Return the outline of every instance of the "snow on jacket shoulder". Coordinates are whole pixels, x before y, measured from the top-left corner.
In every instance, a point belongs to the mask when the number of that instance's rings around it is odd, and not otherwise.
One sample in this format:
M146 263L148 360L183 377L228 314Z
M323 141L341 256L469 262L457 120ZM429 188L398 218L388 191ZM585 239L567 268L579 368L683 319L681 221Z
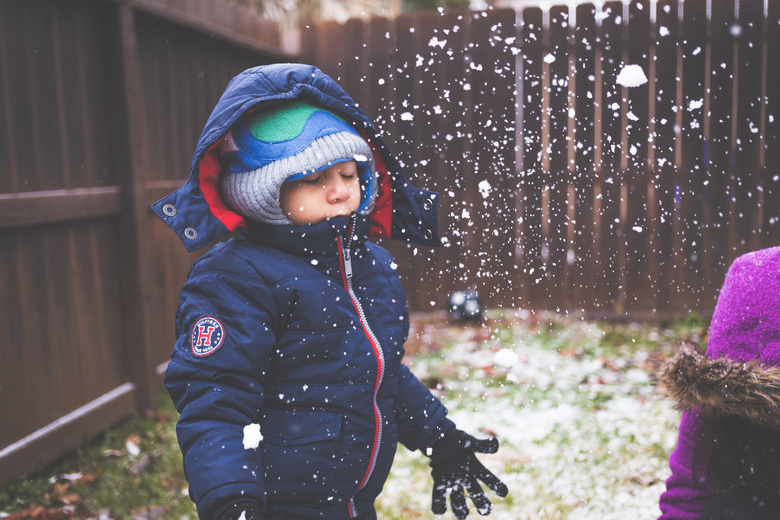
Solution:
M369 120L332 80L311 66L275 65L251 69L234 78L212 114L197 147L189 180L182 188L155 204L154 208L192 250L240 227L244 235L216 245L195 263L181 292L176 320L176 343L164 381L181 415L177 428L190 490L201 517L211 519L216 507L243 498L254 498L269 512L310 515L333 520L355 516L371 506L387 478L398 441L416 450L452 426L444 407L401 362L409 326L405 298L390 254L366 238L379 235L436 246L436 194L411 187ZM248 109L299 96L309 96L352 119L372 144L381 189L372 215L335 218L309 226L266 226L245 222L218 199L219 166L214 144ZM261 442L243 432L248 425L260 425Z

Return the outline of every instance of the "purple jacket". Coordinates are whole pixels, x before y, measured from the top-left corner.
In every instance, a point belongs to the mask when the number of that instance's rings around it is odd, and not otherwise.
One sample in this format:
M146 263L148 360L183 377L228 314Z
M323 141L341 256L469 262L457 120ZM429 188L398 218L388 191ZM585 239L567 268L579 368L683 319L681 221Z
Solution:
M736 259L730 268L720 292L710 327L706 355L689 345L685 346L669 361L660 377L660 382L667 395L675 400L683 411L677 443L669 462L672 473L666 483L666 490L660 497L661 520L695 520L715 494L715 489L708 482L705 470L713 445L712 435L708 434L709 417L716 415L733 415L742 417L768 428L780 430L780 321L780 246L748 253Z

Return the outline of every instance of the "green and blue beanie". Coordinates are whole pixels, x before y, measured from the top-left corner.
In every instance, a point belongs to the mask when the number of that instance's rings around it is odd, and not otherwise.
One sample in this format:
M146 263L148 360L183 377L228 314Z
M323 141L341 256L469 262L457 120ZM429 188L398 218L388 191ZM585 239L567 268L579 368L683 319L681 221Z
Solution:
M235 211L248 219L274 225L288 225L292 223L282 211L279 203L281 184L287 181L297 180L340 162L356 159L361 186L361 202L358 211L366 215L371 211L377 190L376 172L370 147L353 126L336 114L308 101L294 100L252 112L238 121L223 139L219 147L220 161L223 171L221 185L223 199Z

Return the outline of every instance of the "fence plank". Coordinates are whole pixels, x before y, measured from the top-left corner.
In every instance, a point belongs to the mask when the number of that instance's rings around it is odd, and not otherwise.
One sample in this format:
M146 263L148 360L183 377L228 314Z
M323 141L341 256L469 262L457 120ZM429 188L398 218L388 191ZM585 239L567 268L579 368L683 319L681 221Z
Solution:
M520 35L522 75L521 79L522 128L520 141L522 162L520 178L520 204L521 210L517 231L520 242L520 254L517 260L518 264L520 290L523 302L527 307L532 307L542 300L544 293L544 266L542 262L542 249L543 245L542 224L543 214L542 210L543 168L542 161L544 154L542 139L544 129L542 108L544 96L543 72L543 14L540 8L528 8L522 11L522 22Z
M622 66L624 41L623 20L623 4L619 2L607 2L602 6L599 40L601 47L601 70L600 81L601 89L599 118L601 122L599 156L597 180L597 197L599 201L598 254L596 262L600 288L595 294L596 308L607 312L623 310L625 278L625 268L621 261L623 254L623 246L621 222L622 179L621 150L623 106L620 94L616 87L617 76Z
M476 199L472 208L472 217L475 223L474 230L478 235L476 256L479 263L476 273L482 296L488 306L500 306L515 299L514 269L515 235L515 196L514 111L510 108L515 106L515 70L510 47L507 42L515 37L515 11L500 9L480 13L472 19L471 42L473 67L471 80L473 116L472 120L474 181L476 190L467 189Z
M654 114L652 119L653 135L653 147L648 151L651 158L650 168L654 179L653 193L654 201L652 206L654 241L658 253L654 256L657 267L654 309L666 309L676 301L674 286L676 279L674 248L674 224L676 216L676 180L678 173L676 157L679 143L676 136L678 106L677 91L680 62L679 58L678 35L680 30L678 0L660 0L656 8L656 40L654 46L655 58L651 63L653 70L651 77L653 84L652 97Z
M548 96L547 114L549 138L546 146L549 163L547 167L545 193L547 201L544 222L545 247L542 258L545 262L546 288L547 300L544 307L564 309L568 307L567 294L570 281L567 258L569 238L569 224L568 202L570 177L569 172L569 53L569 19L567 7L557 6L550 9L549 29L546 38L548 47L544 60L548 65L546 88Z
M739 10L737 22L740 34L737 40L737 60L736 75L737 81L736 112L736 147L734 151L733 174L737 180L735 192L736 203L735 226L738 241L736 245L740 252L746 252L760 247L760 164L761 95L763 80L762 60L763 48L762 42L763 20L763 0L740 0L738 4Z
M626 310L630 312L653 307L653 280L648 271L650 254L653 248L648 211L648 170L649 126L649 82L623 89L624 102L628 103L625 109L625 128L623 152L626 158L625 189L625 208L624 234L626 257ZM649 71L651 34L650 13L651 5L649 0L632 1L628 7L626 60L625 65L638 66L646 75Z
M702 231L704 195L704 123L706 23L706 0L686 0L683 4L682 32L684 36L682 61L682 104L680 112L681 142L680 147L682 154L677 188L679 192L678 216L676 220L678 241L676 245L678 274L677 281L680 302L684 310L697 308L704 286L702 269L703 241Z
M569 47L575 61L575 91L574 108L575 112L574 167L574 195L573 250L574 256L569 290L570 296L569 309L591 310L593 303L593 293L597 285L594 275L594 254L595 224L598 218L594 213L595 206L594 181L596 142L596 71L597 27L595 5L585 4L576 7L576 23L574 29L575 36Z
M766 81L763 93L762 104L765 108L764 121L765 128L764 135L763 201L762 244L767 247L780 244L780 100L777 93L780 92L780 67L770 66L780 54L780 4L776 2L769 2L765 27L766 34L763 67L766 72Z
M725 278L726 271L734 257L734 230L730 225L731 214L734 210L732 202L736 188L730 166L732 154L732 126L736 116L733 110L735 42L732 32L735 22L733 2L725 2L712 12L710 23L710 61L708 73L710 94L705 112L709 116L706 163L708 183L704 188L707 205L704 217L705 234L703 247L706 252L703 267L708 279L708 285L718 287ZM713 304L717 288L706 293L705 300Z

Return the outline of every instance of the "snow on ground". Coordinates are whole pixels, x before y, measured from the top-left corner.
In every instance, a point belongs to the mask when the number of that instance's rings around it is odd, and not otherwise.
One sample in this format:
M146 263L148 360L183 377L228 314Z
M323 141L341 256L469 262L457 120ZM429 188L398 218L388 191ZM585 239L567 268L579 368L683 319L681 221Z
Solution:
M408 357L407 363L423 382L436 384L435 390L450 410L450 416L460 428L478 436L496 435L502 446L496 455L479 455L480 459L509 486L510 496L504 499L494 497L494 520L555 520L656 519L660 513L657 503L669 473L667 459L676 441L679 413L653 391L648 349L629 344L617 352L602 348L604 333L596 324L574 320L552 330L530 327L525 319L496 328L464 328L449 337L450 344ZM382 519L435 518L430 511L430 480L426 458L400 448L391 475L377 504Z

